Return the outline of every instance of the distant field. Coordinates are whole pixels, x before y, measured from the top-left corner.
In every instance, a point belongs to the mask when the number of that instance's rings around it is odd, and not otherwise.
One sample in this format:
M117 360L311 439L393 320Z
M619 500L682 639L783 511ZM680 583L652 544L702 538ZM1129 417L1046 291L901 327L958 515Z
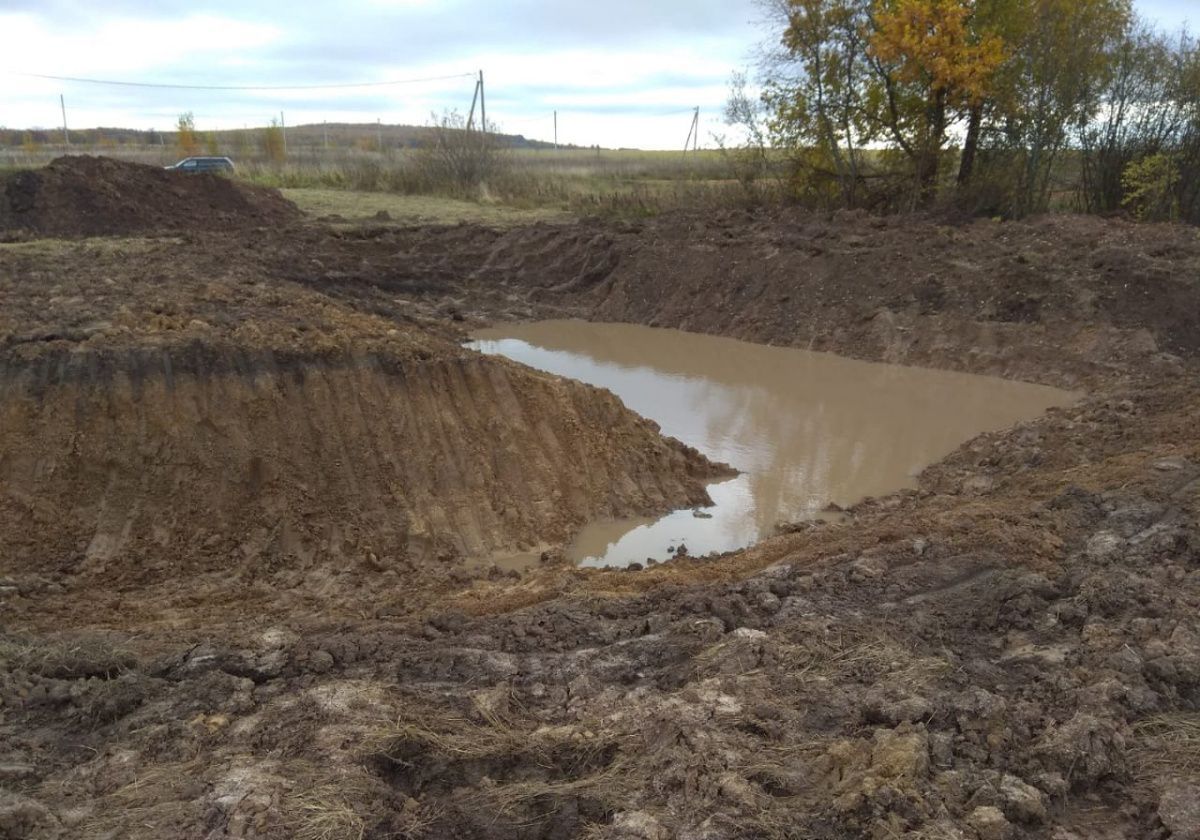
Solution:
M429 178L420 151L393 148L383 153L353 148L309 147L290 152L284 161L270 161L255 147L217 149L235 159L239 177L256 184L280 188L312 214L362 218L384 209L393 217L406 219L475 220L502 224L566 213L641 216L679 207L705 207L745 200L746 192L734 176L733 164L723 152L710 150L696 152L589 149L505 149L499 153L500 166L481 183L465 186ZM20 148L0 149L0 168L40 167L63 153L104 155L152 165L166 165L184 156L173 145L124 145Z
M339 216L349 223L359 223L372 219L382 211L387 213L391 221L407 223L445 223L472 222L498 227L541 221L567 220L572 214L551 209L523 209L500 205L431 196L411 195L324 188L288 188L281 191L285 196L294 202L306 213L315 217Z

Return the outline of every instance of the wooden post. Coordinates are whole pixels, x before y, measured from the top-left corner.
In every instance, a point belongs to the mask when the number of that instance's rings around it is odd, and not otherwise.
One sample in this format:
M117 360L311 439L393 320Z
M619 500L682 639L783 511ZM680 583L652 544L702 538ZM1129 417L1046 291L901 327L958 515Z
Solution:
M484 76L483 71L479 70L479 97L481 120L481 128L486 141L486 135L488 131L488 127L486 119L486 106L485 99Z
M476 106L478 102L480 89L480 84L477 79L474 90L472 102L465 128L468 133L472 129Z
M699 120L699 107L697 106L694 112L693 119L689 128L689 133L685 142L683 152L685 157L690 148L694 153L698 148Z

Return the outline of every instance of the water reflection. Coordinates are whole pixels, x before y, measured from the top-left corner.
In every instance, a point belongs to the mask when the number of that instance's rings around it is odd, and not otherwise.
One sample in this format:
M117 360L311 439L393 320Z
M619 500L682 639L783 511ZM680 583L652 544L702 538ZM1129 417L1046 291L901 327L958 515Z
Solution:
M744 547L773 532L777 524L814 516L831 503L843 505L908 486L919 471L979 432L1003 428L1070 401L1074 395L1052 388L971 375L861 362L821 353L751 344L730 339L633 325L550 321L500 327L476 333L474 346L482 352L501 355L542 370L610 389L632 410L659 423L664 432L741 471L741 477L708 488L715 503L704 519L682 510L661 519L595 523L583 532L570 551L583 563L610 565L670 557L669 549L685 542L692 555Z

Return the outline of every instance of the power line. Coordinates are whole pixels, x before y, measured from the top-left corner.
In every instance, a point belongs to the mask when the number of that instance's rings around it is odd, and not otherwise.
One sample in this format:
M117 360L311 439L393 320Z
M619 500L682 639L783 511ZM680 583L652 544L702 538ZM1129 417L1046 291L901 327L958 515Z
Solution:
M626 112L626 114L641 118L654 118L683 115L694 115L695 111L694 106L683 109L669 110L646 113L635 111ZM555 111L548 111L535 116L504 118L504 124L549 121L554 118ZM561 115L581 115L594 114L607 115L608 112L590 110L586 107L578 107L571 109L558 109L557 113Z
M196 85L121 81L28 73L13 73L13 75L32 78L89 84L126 87L184 90L225 91L303 91L384 87L475 77L475 73L466 73L432 77L373 82L306 85L252 86Z

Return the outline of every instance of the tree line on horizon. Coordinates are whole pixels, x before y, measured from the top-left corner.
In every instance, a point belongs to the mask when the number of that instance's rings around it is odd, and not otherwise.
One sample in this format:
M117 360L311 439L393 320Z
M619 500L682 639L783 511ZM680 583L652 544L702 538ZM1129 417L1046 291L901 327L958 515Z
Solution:
M188 154L224 154L264 156L272 160L282 160L283 129L276 117L263 126L235 129L205 130L198 126L193 112L181 112L169 130L108 127L69 130L70 146L99 151L158 147ZM306 123L286 128L288 145L296 150L321 151L327 140L329 150L381 151L379 139L383 140L383 151L419 149L437 143L440 122L433 118L429 125L358 123ZM21 150L32 155L50 149L66 149L62 128L13 129L0 126L0 149ZM498 132L499 139L512 148L552 148L552 143L528 139L522 135Z
M747 94L747 78L735 74L726 120L746 129L749 138L741 172L747 180L768 172L773 152L787 152L783 188L790 198L813 206L905 210L952 204L974 213L1016 218L1064 204L1096 213L1128 212L1140 218L1200 222L1200 47L1186 31L1169 35L1135 16L1128 0L762 0L773 33L761 63L761 96Z

